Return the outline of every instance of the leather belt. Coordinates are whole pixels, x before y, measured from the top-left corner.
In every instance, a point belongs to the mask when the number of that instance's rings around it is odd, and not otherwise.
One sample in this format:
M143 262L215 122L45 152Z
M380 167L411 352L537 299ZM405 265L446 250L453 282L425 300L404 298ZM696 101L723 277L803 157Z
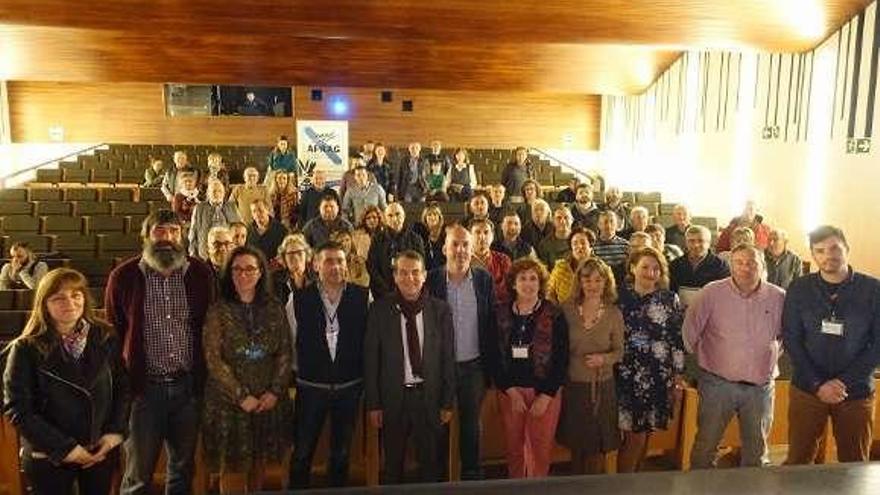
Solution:
M359 384L363 382L363 378L360 378L346 382L335 384L331 384L314 382L299 378L297 378L297 384L330 391L342 390Z

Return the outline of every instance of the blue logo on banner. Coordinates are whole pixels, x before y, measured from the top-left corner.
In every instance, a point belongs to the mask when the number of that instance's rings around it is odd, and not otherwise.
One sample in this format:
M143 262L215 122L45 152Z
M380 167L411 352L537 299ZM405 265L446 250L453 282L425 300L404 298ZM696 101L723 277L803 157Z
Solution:
M333 132L321 134L316 133L314 129L310 127L305 127L305 133L312 143L307 146L307 152L312 153L323 152L334 164L339 165L343 163L340 154L341 150L339 145L329 144L328 141L334 141L337 135Z

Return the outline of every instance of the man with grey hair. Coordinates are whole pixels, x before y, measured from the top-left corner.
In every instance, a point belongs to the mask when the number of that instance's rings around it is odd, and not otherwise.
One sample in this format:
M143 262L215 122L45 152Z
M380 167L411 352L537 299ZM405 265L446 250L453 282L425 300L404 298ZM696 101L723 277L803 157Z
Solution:
M794 279L801 276L802 272L802 263L801 258L788 249L788 237L786 231L779 229L772 229L769 235L769 244L767 249L764 253L765 257L767 276L767 281L785 289L787 289Z
M179 181L180 177L186 174L192 174L196 179L198 185L201 181L201 174L199 170L191 166L188 160L188 157L185 151L179 150L174 152L173 158L174 166L166 171L162 181L161 190L167 201L170 202L179 189Z
M417 142L413 142L408 145L408 154L401 160L396 169L391 189L388 193L393 195L397 200L407 202L422 202L427 191L428 191L427 180L428 165L421 156L421 144Z
M540 258L548 268L548 270L552 270L557 260L565 258L571 251L569 238L571 237L573 218L571 212L566 206L562 205L556 207L553 213L553 224L554 228L553 233L542 239L538 245L537 250Z
M768 464L767 441L773 417L774 380L778 374L777 361L781 351L782 316L785 293L783 289L762 280L764 269L764 255L751 244L739 244L731 250L732 276L708 283L699 293L688 308L682 331L685 348L697 356L699 401L696 439L691 459L693 469L702 469L714 466L719 443L733 415L737 415L742 443L741 466L762 466Z
M149 493L159 452L164 446L167 456L166 493L190 493L194 468L194 456L199 430L199 403L206 374L201 335L207 309L214 297L214 285L204 282L213 278L212 270L203 262L187 255L182 243L182 224L172 210L163 209L153 213L143 222L142 233L144 246L142 254L122 262L109 274L105 294L106 313L122 342L123 362L130 379L133 398L129 425L130 433L124 444L126 463L120 492L127 495Z
M229 255L234 247L231 234L228 228L223 226L215 226L210 229L207 234L208 260L215 274L215 278L219 281L224 271Z
M623 238L629 240L633 233L640 232L644 232L650 221L650 215L648 209L644 206L638 205L631 208L629 218L629 225L622 231L618 234Z
M608 210L604 210L599 213L598 222L599 234L594 245L592 246L594 255L600 258L614 270L618 270L618 273L626 271L622 268L627 258L629 247L628 241L617 235L618 217L614 211Z
M232 223L240 220L238 211L231 200L225 200L225 189L221 181L212 178L208 183L206 201L197 204L192 213L190 227L188 235L189 247L189 254L207 261L209 252L207 238L207 234L213 226L227 227Z
M666 236L665 234L666 243L678 246L683 252L687 247L686 238L685 238L687 230L691 225L691 215L687 206L683 204L676 204L673 209L672 216L673 220L673 224L666 228Z
M676 259L670 265L670 289L679 294L682 304L687 306L699 290L710 282L728 277L730 273L728 263L710 251L711 234L708 228L700 225L694 225L688 228L686 235L687 248L686 255Z

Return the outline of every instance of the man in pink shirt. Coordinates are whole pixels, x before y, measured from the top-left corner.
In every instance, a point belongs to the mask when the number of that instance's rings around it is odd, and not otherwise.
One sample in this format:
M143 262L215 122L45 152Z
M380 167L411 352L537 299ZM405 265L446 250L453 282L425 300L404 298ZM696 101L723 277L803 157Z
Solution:
M742 442L741 466L761 466L768 463L766 441L772 423L774 388L774 380L778 373L777 362L781 349L781 320L785 293L783 289L761 280L765 269L763 254L751 244L740 244L731 251L731 276L708 284L703 288L687 311L682 331L686 350L696 354L699 366L698 385L700 400L698 414L698 429L691 459L692 469L702 469L714 466L719 441L734 414L738 417Z

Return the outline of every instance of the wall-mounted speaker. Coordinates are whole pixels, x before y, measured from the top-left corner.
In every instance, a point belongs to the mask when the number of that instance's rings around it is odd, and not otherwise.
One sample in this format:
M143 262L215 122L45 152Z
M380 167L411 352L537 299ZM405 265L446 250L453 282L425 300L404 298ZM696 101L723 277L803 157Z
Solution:
M412 100L403 100L402 103L402 111L407 112L412 112L413 110L413 104Z
M392 101L393 97L392 92L390 91L382 91L381 94L381 100L383 103L387 103Z
M321 89L312 89L311 92L311 100L314 101L322 101L323 97L323 93Z

